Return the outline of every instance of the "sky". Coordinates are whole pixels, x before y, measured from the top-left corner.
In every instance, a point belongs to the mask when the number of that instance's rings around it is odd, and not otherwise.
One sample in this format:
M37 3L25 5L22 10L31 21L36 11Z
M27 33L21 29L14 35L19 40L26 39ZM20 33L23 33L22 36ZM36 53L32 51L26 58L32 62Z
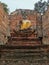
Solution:
M17 9L34 9L34 4L40 0L0 0L2 2L3 2L7 4L10 11L11 12L16 10ZM42 1L46 1L48 0L44 0Z

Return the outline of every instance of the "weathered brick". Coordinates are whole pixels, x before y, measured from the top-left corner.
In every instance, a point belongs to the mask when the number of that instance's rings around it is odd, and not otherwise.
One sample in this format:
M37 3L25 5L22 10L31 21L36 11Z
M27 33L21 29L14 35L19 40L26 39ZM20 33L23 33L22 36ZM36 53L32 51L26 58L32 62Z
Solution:
M48 8L46 12L44 14L42 19L43 23L42 22L43 26L43 30L42 28L43 32L43 42L44 44L48 44L49 46L49 5Z
M7 31L9 31L9 25L8 14L4 11L3 6L0 2L0 45L5 44L7 41L7 36L8 36L11 34Z

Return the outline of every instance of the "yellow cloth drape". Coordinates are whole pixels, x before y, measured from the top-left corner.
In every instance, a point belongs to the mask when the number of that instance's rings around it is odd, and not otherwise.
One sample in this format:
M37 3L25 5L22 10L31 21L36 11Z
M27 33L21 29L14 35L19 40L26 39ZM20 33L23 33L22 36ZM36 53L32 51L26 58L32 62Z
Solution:
M21 30L29 28L31 26L31 22L28 20L24 20L22 21Z

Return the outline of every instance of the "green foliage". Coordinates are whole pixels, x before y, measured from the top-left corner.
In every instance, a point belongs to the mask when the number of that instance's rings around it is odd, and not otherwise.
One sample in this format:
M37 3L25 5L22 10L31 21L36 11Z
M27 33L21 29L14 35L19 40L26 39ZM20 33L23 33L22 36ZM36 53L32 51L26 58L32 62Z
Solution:
M47 2L46 1L42 2L42 0L38 1L36 4L35 2L35 6L34 10L40 13L44 13L46 11L47 7Z
M1 3L3 6L5 12L8 13L9 13L9 10L7 4L3 3Z

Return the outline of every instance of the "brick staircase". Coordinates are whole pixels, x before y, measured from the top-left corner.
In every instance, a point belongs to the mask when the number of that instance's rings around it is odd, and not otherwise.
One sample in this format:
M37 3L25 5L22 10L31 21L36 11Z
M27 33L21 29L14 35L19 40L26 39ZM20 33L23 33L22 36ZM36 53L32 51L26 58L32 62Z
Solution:
M49 46L43 45L41 45L40 41L36 36L35 34L33 37L33 35L30 37L23 37L17 36L13 31L11 34L11 38L10 36L9 41L6 45L0 46L0 64L3 65L49 65Z
M36 65L49 65L49 46L41 46L37 47L39 46L28 48L29 47L25 48L24 47L22 48L23 47L19 48L21 47L17 48L18 47L14 48L6 46L2 47L2 49L0 51L0 64L3 65L23 65L21 64L26 65L33 65L31 64ZM0 48L1 48L1 47L0 46Z
M8 45L17 46L36 46L41 45L41 43L39 39L37 38L36 34L31 34L33 35L26 37L28 36L20 36L22 35L17 36L19 35L13 32L11 32L11 38L9 40ZM20 32L19 31L19 33L20 33Z

